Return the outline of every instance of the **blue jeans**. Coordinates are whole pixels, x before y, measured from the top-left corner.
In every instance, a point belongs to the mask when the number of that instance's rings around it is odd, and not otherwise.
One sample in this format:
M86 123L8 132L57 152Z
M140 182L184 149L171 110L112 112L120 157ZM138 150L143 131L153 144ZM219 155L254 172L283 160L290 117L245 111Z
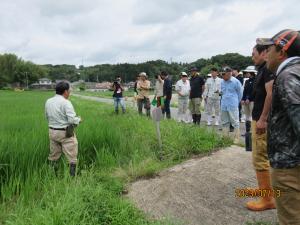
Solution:
M119 110L119 104L121 105L122 111L124 114L125 112L125 103L123 97L114 97L114 102L115 112L118 112Z

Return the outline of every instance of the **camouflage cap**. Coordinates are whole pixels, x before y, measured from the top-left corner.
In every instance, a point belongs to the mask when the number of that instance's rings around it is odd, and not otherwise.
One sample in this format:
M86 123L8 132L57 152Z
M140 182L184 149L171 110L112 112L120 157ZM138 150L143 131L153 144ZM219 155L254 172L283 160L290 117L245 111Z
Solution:
M256 43L259 45L269 46L270 45L275 45L280 47L284 50L289 54L298 55L300 55L300 35L299 31L297 31L289 29L286 29L281 31L276 34L271 38L258 38L256 39Z

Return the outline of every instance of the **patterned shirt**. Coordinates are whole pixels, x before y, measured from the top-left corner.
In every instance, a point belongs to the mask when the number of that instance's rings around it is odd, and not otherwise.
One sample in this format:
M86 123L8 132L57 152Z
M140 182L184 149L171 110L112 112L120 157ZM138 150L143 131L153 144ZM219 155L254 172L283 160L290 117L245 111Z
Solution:
M292 59L289 59L282 63L275 78L273 87L272 106L269 117L268 128L268 154L271 165L274 168L292 168L300 165L300 57L296 57Z
M219 94L221 91L221 83L222 79L218 77L215 78L215 79L211 77L212 78L208 78L205 84L205 89L203 95L203 97L207 97L215 99L220 99L220 95Z

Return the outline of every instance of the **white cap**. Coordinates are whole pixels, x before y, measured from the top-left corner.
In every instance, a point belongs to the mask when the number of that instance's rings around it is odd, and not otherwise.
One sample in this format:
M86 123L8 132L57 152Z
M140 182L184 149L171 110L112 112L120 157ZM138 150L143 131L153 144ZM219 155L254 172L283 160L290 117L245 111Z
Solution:
M138 75L141 76L147 77L147 74L144 72L142 72Z
M257 73L257 69L256 71L255 66L249 66L244 70L243 71L243 72L247 72L252 73L250 72L254 73Z
M181 76L188 76L186 72L181 72L181 74L180 72Z

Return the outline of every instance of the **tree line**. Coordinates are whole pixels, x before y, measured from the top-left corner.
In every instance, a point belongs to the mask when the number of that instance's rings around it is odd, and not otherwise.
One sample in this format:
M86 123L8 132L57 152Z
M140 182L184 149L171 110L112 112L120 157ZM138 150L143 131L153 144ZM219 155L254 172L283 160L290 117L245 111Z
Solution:
M0 87L4 87L10 84L14 84L21 87L25 87L35 82L44 77L51 79L52 81L65 79L71 81L71 82L81 80L92 82L113 81L116 75L120 75L125 82L134 81L137 74L138 74L142 71L147 73L150 79L152 79L161 71L167 71L170 75L177 76L180 72L184 71L188 72L191 67L197 67L201 74L205 75L209 73L210 69L213 67L220 69L224 66L228 66L242 70L253 63L250 56L244 56L237 53L227 53L214 56L208 59L199 59L191 63L172 62L172 64L162 60L148 61L143 63L133 64L126 63L118 64L102 64L86 67L81 65L77 69L75 65L69 65L65 64L59 65L53 65L49 64L43 65L38 65L20 58L14 54L0 54Z

